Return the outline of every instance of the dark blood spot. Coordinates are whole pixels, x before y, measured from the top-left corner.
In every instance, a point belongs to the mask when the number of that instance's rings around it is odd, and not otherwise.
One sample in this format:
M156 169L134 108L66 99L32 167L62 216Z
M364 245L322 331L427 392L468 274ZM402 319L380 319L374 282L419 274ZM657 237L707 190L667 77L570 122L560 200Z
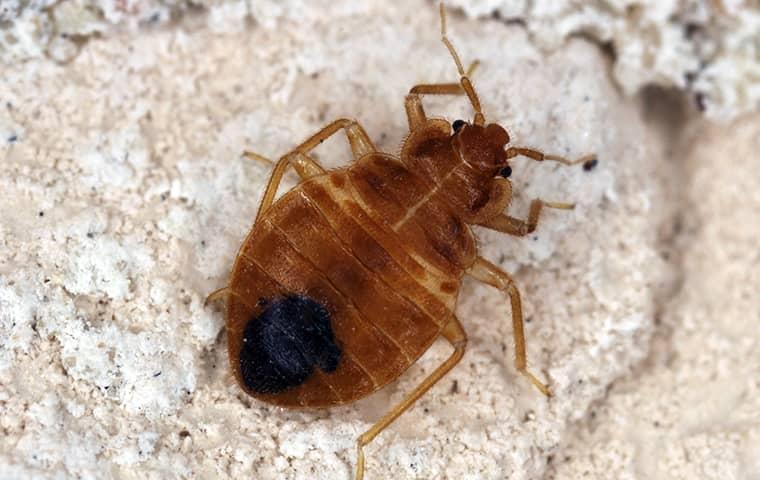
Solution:
M584 171L590 171L594 169L598 164L598 158L594 158L587 161L583 164L583 167Z
M332 331L329 313L325 307L310 298L299 295L290 295L286 297L272 300L258 317L252 318L246 326L239 358L243 383L254 392L264 394L274 394L302 384L314 371L315 366L328 373L335 371L341 359L341 350L336 342Z

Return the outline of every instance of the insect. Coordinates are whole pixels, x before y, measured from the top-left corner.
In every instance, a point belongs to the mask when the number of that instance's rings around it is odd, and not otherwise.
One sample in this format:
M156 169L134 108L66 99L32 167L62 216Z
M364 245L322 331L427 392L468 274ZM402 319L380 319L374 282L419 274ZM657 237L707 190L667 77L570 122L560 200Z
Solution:
M457 66L460 82L415 85L406 97L405 106L410 132L398 157L379 152L361 126L355 120L339 119L329 124L276 162L254 223L235 260L228 285L210 295L208 300L225 299L229 358L235 378L244 391L257 399L283 407L327 407L352 402L376 391L398 378L441 336L454 347L449 357L357 440L356 480L364 478L364 447L412 405L459 362L465 353L468 335L454 312L461 280L467 274L506 293L511 302L515 347L515 366L543 395L551 396L550 388L528 370L520 295L512 277L479 255L470 224L521 237L535 230L542 208L571 209L574 205L533 199L526 220L504 214L512 196L510 160L520 156L594 168L595 156L586 156L574 161L528 148L506 146L511 138L499 124L487 123L474 87L446 33L445 9L440 7L442 40ZM475 113L472 122L428 119L422 105L422 95L466 95ZM348 137L354 161L344 168L326 171L309 153L325 139L341 131ZM300 175L300 182L275 202L275 195L283 175L290 166ZM267 160L254 153L244 152L249 159Z

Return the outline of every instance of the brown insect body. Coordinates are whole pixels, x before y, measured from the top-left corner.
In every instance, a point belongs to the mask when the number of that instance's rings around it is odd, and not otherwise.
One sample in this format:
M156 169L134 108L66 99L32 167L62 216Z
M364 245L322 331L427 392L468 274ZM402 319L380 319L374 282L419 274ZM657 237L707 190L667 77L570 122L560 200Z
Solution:
M486 123L477 94L458 57L445 32L445 12L441 4L442 39L456 63L461 78L458 83L422 84L412 88L405 101L410 132L398 158L378 151L358 122L342 118L331 123L280 159L274 167L256 219L235 260L229 285L211 294L208 299L227 298L226 319L230 363L238 383L248 394L272 404L289 407L323 407L347 403L368 395L397 378L441 336L454 347L450 356L357 440L356 480L362 480L364 472L364 447L452 369L463 357L467 342L466 331L454 313L460 283L465 274L502 291L509 297L515 346L515 368L546 396L552 395L548 387L528 370L520 294L510 275L478 255L471 224L522 237L535 230L542 208L572 209L572 204L533 200L526 220L505 214L512 196L509 160L520 155L537 161L552 160L568 165L582 163L588 172L598 163L593 154L573 161L526 147L506 147L510 137L500 125ZM452 124L425 116L421 95L466 95L475 112L472 123L458 120ZM346 134L355 160L346 167L327 172L308 154L325 139L341 130ZM292 167L303 180L275 202L276 191L286 169ZM247 157L266 160L248 151Z
M503 211L512 196L509 181L495 176L506 163L504 145L508 138L502 127L469 125L452 135L450 124L440 120L429 120L426 126L408 136L399 158L379 153L369 153L349 166L307 179L280 198L263 215L243 244L232 271L227 312L227 326L230 357L238 383L252 396L280 406L322 407L354 401L375 391L397 378L427 350L452 317L461 278L476 258L476 245L468 223L484 220ZM337 343L342 347L342 358L336 370L328 374L318 369L303 383L278 393L259 393L248 388L242 378L239 355L247 322L259 316L270 300L297 293L323 304L329 312Z

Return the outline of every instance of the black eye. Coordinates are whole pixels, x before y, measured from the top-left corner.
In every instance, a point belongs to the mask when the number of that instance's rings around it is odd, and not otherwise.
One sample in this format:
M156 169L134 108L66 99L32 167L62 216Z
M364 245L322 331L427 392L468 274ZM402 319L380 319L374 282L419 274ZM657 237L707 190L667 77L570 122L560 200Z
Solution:
M508 178L512 174L512 170L511 167L507 166L506 166L499 171L499 175L504 178Z
M452 127L455 133L459 131L465 124L466 122L460 119L453 121Z

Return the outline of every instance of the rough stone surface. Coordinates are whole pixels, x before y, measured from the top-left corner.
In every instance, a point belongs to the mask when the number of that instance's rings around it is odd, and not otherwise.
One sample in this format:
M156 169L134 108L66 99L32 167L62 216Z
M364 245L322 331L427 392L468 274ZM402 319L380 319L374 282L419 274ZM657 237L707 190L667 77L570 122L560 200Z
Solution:
M494 15L507 21L523 22L535 43L546 49L558 48L571 36L582 36L594 39L612 49L615 59L613 74L617 83L628 94L636 93L644 87L654 85L682 90L691 94L694 103L711 119L727 121L743 113L757 110L760 106L760 46L757 41L760 30L760 3L750 0L689 0L685 1L637 0L617 0L602 2L589 2L577 0L496 0L485 2L481 0L451 0L451 5L460 5L470 16L483 17Z
M760 177L756 172L756 153L760 147L760 116L741 119L733 128L701 127L684 135L686 159L682 166L686 205L683 211L683 230L677 241L683 285L664 307L650 359L632 375L615 384L605 401L592 408L589 419L564 440L566 447L546 478L561 480L581 478L720 479L760 479L760 394L760 361L757 326L760 315L757 292L760 281L760 259L757 246L757 212L760 206Z
M354 467L356 438L447 356L450 347L438 343L395 384L358 404L327 411L279 410L243 396L228 371L221 312L202 306L207 293L225 284L232 260L253 219L270 167L240 158L246 148L276 159L332 119L347 115L359 119L382 150L396 153L406 131L402 97L415 83L456 80L456 68L438 37L437 10L421 0L398 6L385 3L332 2L332 10L224 3L170 25L73 41L78 52L62 63L34 54L21 63L5 55L0 93L0 404L0 478L350 478ZM464 362L368 448L368 478L532 479L550 473L578 433L590 406L603 402L613 381L631 373L647 355L661 307L681 279L669 245L683 190L669 129L648 114L661 99L656 92L643 104L621 95L606 73L614 67L594 43L575 38L550 54L538 47L524 26L450 16L451 34L464 60L482 60L474 78L488 118L509 128L514 142L573 157L596 151L601 161L594 171L514 160L515 215L524 216L531 198L577 202L574 211L547 210L535 235L520 240L478 230L483 255L514 273L525 302L530 368L551 384L556 396L547 402L514 370L509 309L504 295L466 279L457 313L471 336ZM688 439L691 450L723 449L715 469L741 454L733 437L704 434ZM464 99L427 99L426 108L451 120L472 116ZM318 148L318 159L331 168L349 161L346 141L338 136ZM669 460L678 472L690 472L687 456L675 450ZM628 448L621 438L604 445ZM30 16L31 3L17 11Z
M757 42L760 25L760 7L755 0L619 0L603 2L589 2L578 0L449 0L448 5L460 8L470 16L524 24L533 43L547 52L557 51L571 37L587 37L610 47L615 56L613 75L618 84L629 96L650 85L676 88L688 93L709 118L727 121L760 106L760 47ZM213 30L240 29L244 22L251 21L267 29L276 30L285 23L296 23L359 12L367 8L348 2L305 2L301 0L60 0L0 0L0 57L17 61L45 56L60 62L69 61L78 54L83 43L97 36L111 36L124 29L149 31L203 13Z

